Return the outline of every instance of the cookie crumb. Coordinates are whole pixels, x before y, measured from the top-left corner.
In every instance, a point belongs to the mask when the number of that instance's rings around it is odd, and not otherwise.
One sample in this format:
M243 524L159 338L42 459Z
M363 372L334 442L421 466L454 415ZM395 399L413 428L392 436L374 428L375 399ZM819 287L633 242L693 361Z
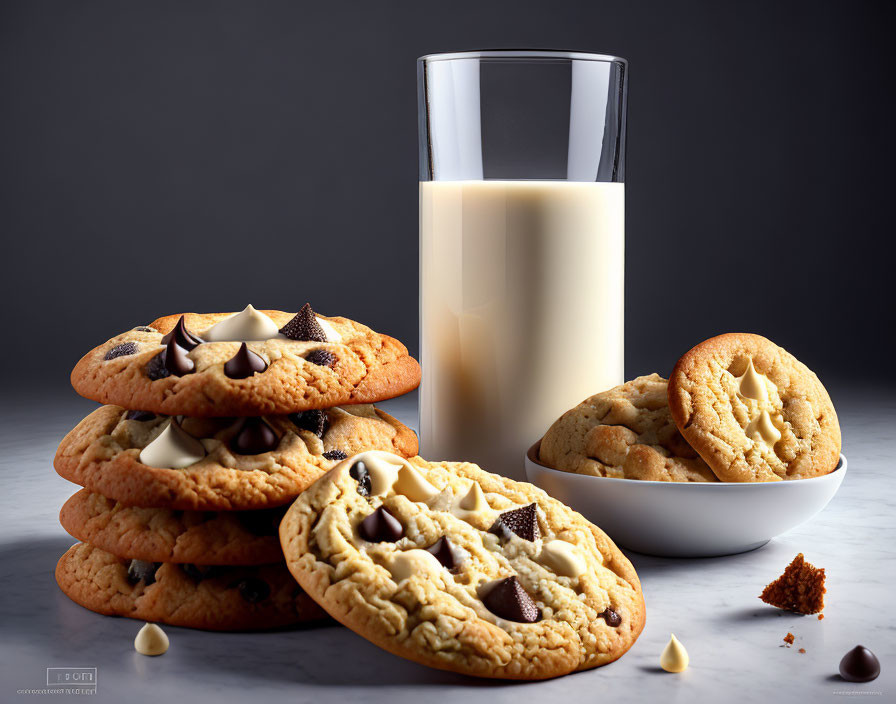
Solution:
M818 614L817 619L820 621L824 619L824 614L822 613L823 614Z
M788 632L786 636L783 639L786 644L791 645L794 643L795 637L792 633Z
M801 648L797 651L801 654L805 654L806 652L805 648Z
M781 609L804 614L813 614L822 611L824 607L825 581L825 569L817 568L805 561L803 553L799 553L787 567L782 575L766 586L759 598L766 603Z

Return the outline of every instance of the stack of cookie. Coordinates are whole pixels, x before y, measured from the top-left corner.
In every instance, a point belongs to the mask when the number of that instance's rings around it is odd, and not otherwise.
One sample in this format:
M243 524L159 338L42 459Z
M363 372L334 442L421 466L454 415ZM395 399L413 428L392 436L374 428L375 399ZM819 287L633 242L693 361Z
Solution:
M53 461L58 474L84 487L65 504L59 517L65 529L79 541L57 563L56 581L71 599L93 611L183 626L219 630L270 628L322 617L323 611L298 587L286 567L276 531L288 503L341 460L364 450L383 450L407 458L418 452L415 433L371 404L411 391L419 384L420 368L401 343L348 319L317 316L307 303L298 313L246 309L239 313L170 315L115 337L82 357L71 376L77 393L106 405L92 413L64 438Z
M714 337L695 346L678 360L668 381L657 374L640 377L612 389L594 395L561 416L546 433L538 449L540 462L555 469L596 476L671 482L763 482L802 479L825 475L835 470L840 459L841 433L834 405L817 375L791 354L763 336L746 333L731 333Z

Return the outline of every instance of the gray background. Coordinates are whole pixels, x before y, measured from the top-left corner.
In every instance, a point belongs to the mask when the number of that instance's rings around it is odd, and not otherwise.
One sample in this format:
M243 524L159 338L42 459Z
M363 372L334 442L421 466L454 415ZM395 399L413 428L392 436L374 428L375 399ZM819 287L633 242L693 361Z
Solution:
M706 336L735 329L762 332L794 352L827 379L875 374L890 366L894 337L891 284L894 133L892 126L892 2L534 2L527 0L428 2L31 2L7 0L0 7L0 230L4 240L2 382L44 384L65 393L68 371L82 353L121 330L173 311L239 309L246 304L295 310L307 300L323 313L351 316L417 347L417 174L415 58L426 52L495 46L549 46L615 53L631 60L627 201L627 375L670 369L678 355Z

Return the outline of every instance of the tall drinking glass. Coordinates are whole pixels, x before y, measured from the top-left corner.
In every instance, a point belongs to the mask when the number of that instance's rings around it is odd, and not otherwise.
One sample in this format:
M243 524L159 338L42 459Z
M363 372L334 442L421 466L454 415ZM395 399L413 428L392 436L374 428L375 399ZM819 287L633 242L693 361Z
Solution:
M621 58L586 53L545 51L484 51L429 55L418 59L420 206L421 454L432 459L459 459L477 462L486 469L520 479L525 451L565 411L589 395L623 382L624 166L627 63Z

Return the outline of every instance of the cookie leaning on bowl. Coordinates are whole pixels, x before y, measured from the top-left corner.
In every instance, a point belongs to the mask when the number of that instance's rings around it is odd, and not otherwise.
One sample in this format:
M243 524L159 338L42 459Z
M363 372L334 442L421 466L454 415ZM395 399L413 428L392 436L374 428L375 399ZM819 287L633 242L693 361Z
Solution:
M841 434L836 412L827 391L814 373L787 351L762 336L746 333L728 333L702 342L679 359L670 377L668 396L671 413L683 436L698 452L722 481L739 482L772 481L809 478L830 473L837 467L841 448Z
M288 510L279 529L288 567L304 590L336 619L385 650L425 665L476 676L515 679L548 678L613 662L629 649L644 627L645 609L639 580L630 562L599 528L534 486L491 474L472 464L451 462L431 463L416 457L408 460L383 452L367 452L342 462L303 493Z
M657 481L688 482L710 482L718 481L708 466L682 437L671 416L667 401L667 381L656 374L640 377L590 397L564 414L550 427L540 444L539 458L545 465L559 470L595 476Z
M98 402L170 415L209 416L254 416L280 414L357 403L369 403L394 397L415 389L420 382L420 367L399 341L346 318L317 316L307 304L297 313L247 308L240 313L182 314L167 316L114 337L85 355L72 371L71 382L78 394Z

